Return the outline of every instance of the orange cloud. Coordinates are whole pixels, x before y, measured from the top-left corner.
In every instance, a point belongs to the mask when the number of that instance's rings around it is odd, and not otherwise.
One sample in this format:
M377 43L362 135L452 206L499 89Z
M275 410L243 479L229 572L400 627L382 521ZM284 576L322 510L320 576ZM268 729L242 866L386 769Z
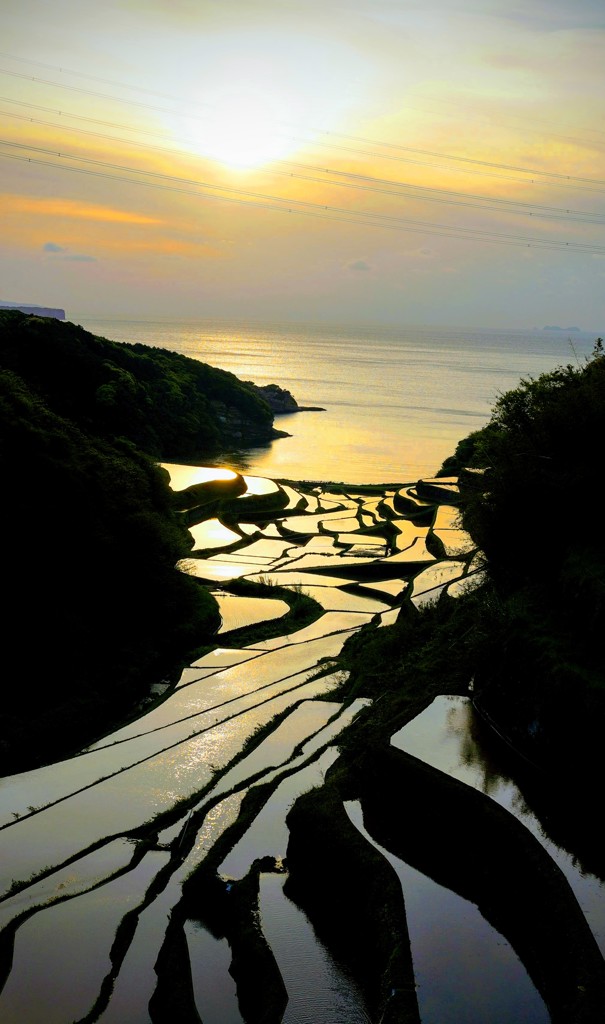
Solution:
M50 216L85 220L90 221L145 225L162 223L158 219L123 210L90 204L74 200L59 198L33 197L5 194L0 196L0 212L6 215L21 215Z

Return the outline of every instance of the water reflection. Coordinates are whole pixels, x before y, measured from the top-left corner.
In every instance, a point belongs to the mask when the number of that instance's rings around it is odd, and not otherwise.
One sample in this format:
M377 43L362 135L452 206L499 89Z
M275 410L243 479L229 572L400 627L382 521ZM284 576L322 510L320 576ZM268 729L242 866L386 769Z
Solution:
M243 1020L238 1006L235 983L229 972L231 960L231 950L226 939L216 939L200 923L189 920L185 922L185 933L190 955L192 977L196 1006L204 1024L242 1024Z
M221 548L237 542L241 540L241 536L228 528L217 518L212 518L189 528L189 532L193 539L195 549Z
M231 853L221 849L221 869L239 878L260 854L282 855L287 847L286 814L297 794L322 782L323 774L338 756L338 736L366 702L357 700L344 709L336 701L343 674L333 671L333 663L350 633L380 614L383 625L400 614L391 604L403 595L413 573L436 560L426 547L427 528L401 528L400 540L411 544L391 558L379 559L383 539L357 533L359 524L380 527L381 500L324 493L317 486L311 494L285 488L293 516L280 515L263 528L245 523L232 534L216 519L191 530L202 546L252 539L234 554L212 552L212 558L184 560L201 579L219 581L243 575L261 582L303 587L325 610L310 626L276 638L249 644L245 649L219 648L204 655L183 671L177 687L139 717L71 759L5 779L0 786L0 821L3 849L0 877L7 892L0 918L4 925L24 909L36 911L18 927L13 965L0 1005L8 1024L61 1024L77 1017L112 1024L144 1024L158 977L170 968L158 967L169 915L178 905L183 881L206 858L236 820L251 779L276 786L273 793ZM287 1024L367 1024L367 1015L355 989L326 954L303 914L282 895L282 878L268 878L262 885L262 918L288 986ZM202 931L187 926L197 1004L203 1021L240 1024L224 946ZM468 774L479 765L469 708L448 704L442 745ZM287 611L284 602L220 595L223 629ZM480 985L481 976L448 952L447 967L461 975L444 985L454 1006L454 990ZM425 882L415 881L420 913L434 933L443 926ZM169 470L175 487L218 477L217 469L172 466ZM496 797L507 788L508 779L481 762L479 786ZM482 961L484 974L493 972L481 939L474 943L460 924L465 956ZM459 566L450 560L429 578L445 586ZM366 547L370 557L341 556L338 543ZM276 491L272 483L245 477L252 493ZM112 945L119 924L129 940L116 952ZM405 523L390 494L387 500L399 524ZM238 760L247 741L260 741ZM24 888L18 893L10 879L22 879ZM525 814L519 794L509 798ZM238 499L244 516L252 502ZM525 1021L518 1001L514 1021ZM44 879L45 863L56 869ZM328 674L315 679L319 664ZM11 949L5 945L6 971ZM58 903L64 894L78 898Z
M173 490L178 491L193 485L214 480L233 480L237 475L232 469L224 467L200 467L169 463L161 463L162 467L168 472L170 479L170 485Z
M306 916L283 893L284 875L261 875L260 896L260 909L263 932L271 947L285 983L288 994L288 1002L282 1024L370 1024L361 996L356 987L341 971L325 948L320 944Z
M364 828L361 807L357 802L347 802L344 807L356 827L386 858L396 870L403 889L422 1024L485 1024L492 1021L501 1024L547 1024L550 1018L543 1001L530 980L526 970L507 940L488 924L475 905L433 881L376 843Z
M285 857L288 840L288 831L285 821L288 812L298 796L321 784L325 773L338 756L338 752L333 748L329 748L318 760L299 771L284 778L244 835L229 853L219 868L220 874L228 878L243 878L255 859L268 855L280 860Z
M219 633L229 632L231 630L250 626L257 623L281 617L289 611L289 607L285 601L265 598L246 597L220 592L212 592L218 604L222 622Z
M117 927L126 910L140 901L151 880L166 860L166 855L156 853L145 858L136 870L73 900L40 911L22 925L17 934L13 967L0 999L0 1018L4 1024L61 1024L71 1020L79 1020L92 1007L104 976L110 968L109 953ZM30 984L32 964L36 971L36 985ZM94 919L94 928L89 927Z
M549 831L548 821L539 818L533 808L529 806L519 786L507 773L502 757L497 753L486 729L467 698L455 696L440 696L420 715L393 735L391 742L397 747L486 794L517 817L542 844L567 878L585 915L601 951L605 956L605 882L584 870L576 854L557 845Z
M173 879L168 885L139 916L134 937L119 968L119 972L108 998L108 1005L101 1011L96 1024L149 1024L149 1004L157 983L157 976L154 967L157 951L161 946L172 909L179 896ZM115 970L117 957L113 963Z

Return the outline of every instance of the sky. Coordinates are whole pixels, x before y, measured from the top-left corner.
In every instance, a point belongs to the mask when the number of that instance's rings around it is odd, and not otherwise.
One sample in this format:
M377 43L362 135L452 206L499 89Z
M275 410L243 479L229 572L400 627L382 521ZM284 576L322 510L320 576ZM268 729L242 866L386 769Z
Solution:
M65 307L69 319L95 315L371 324L531 328L551 324L605 332L605 6L601 0L455 0L158 0L20 0L3 11L0 51L0 301Z

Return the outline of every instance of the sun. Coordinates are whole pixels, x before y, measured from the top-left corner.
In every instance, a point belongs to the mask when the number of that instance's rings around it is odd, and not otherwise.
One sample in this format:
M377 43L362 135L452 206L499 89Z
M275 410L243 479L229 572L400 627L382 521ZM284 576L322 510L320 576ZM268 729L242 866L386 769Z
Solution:
M369 73L366 63L347 45L323 40L316 34L265 28L261 31L209 32L198 46L196 65L176 64L171 71L175 83L179 83L179 94L190 99L173 112L169 128L189 153L213 161L222 169L259 169L275 161L293 158L294 154L308 151L325 131L345 130L349 117L362 99L366 102L365 82Z
M367 62L348 43L323 39L316 31L300 32L298 22L296 28L272 29L266 24L261 30L233 29L223 32L210 31L202 40L196 40L197 59L189 66L182 60L173 67L172 82L179 83L179 95L189 97L172 114L167 126L190 155L215 162L219 169L258 169L275 161L293 159L294 155L307 152L324 132L346 129L348 121L365 95L365 84L370 75Z
M233 93L219 98L209 112L200 122L197 133L196 149L201 155L214 160L228 167L249 169L256 168L286 156L292 150L292 139L284 125L286 111L282 108L278 98L270 96L237 94Z

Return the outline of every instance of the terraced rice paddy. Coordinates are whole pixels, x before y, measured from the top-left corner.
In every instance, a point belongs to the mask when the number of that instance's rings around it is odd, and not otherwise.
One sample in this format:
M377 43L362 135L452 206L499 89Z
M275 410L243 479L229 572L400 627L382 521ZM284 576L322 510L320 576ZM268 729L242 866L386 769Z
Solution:
M369 701L343 699L343 675L335 662L348 637L363 627L381 627L441 596L476 585L482 574L473 544L456 524L456 481L387 491L281 485L251 477L249 490L231 505L227 523L215 514L191 527L195 549L181 565L217 595L224 620L215 643L168 685L158 686L138 718L68 760L4 779L0 788L1 871L0 884L0 1018L4 1024L66 1024L70 1022L229 1021L258 1020L229 971L234 949L211 921L195 919L183 898L182 884L202 867L222 899L240 892L255 864L260 886L255 920L286 995L284 1004L265 1019L324 1024L370 1020L360 993L315 935L305 917L282 893L288 835L285 817L298 796L321 785L326 772L339 759L339 739ZM284 600L274 598L277 585L317 602L317 617L300 628ZM190 467L167 467L179 490L213 474ZM532 1015L514 1019L537 1022L548 1019L530 981ZM262 596L235 595L229 589L242 580L262 585ZM471 1020L473 1015L449 1017L442 1008L425 1022ZM483 1020L506 1020L490 1016L490 994L482 994ZM506 951L506 970L519 973L515 953ZM350 805L350 818L364 831L359 812Z

